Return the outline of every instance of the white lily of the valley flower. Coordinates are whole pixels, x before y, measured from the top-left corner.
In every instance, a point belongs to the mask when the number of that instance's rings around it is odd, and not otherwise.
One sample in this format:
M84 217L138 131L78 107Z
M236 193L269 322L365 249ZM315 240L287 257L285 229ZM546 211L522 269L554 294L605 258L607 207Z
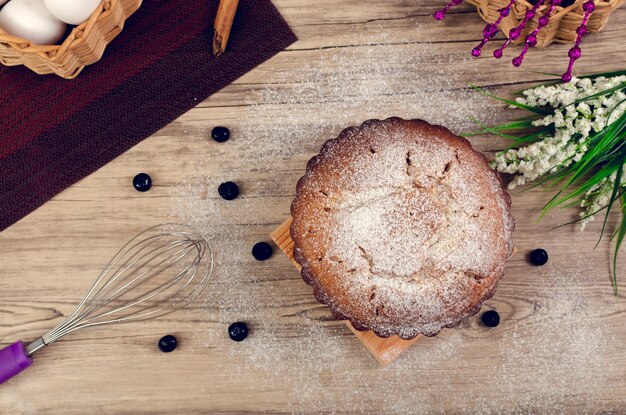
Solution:
M491 165L497 171L515 175L509 185L511 189L525 184L579 160L587 153L590 138L593 134L601 131L625 113L626 109L626 94L621 90L591 99L587 97L617 86L626 82L626 76L607 77L578 79L574 77L570 83L536 87L522 92L523 96L516 99L518 103L539 107L554 109L554 114L545 116L532 122L534 126L553 129L553 134L544 136L538 141L521 148L508 150L498 154ZM615 174L602 181L586 192L581 203L582 228L609 202L616 177ZM621 180L626 187L626 173Z

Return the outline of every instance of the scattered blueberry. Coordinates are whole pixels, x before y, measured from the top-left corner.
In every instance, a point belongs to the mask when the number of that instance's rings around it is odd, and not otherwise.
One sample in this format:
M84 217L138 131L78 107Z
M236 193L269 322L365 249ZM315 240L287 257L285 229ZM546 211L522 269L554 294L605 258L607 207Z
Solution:
M242 322L237 322L230 325L228 329L229 336L233 341L240 342L244 340L248 335L248 328L246 324Z
M214 127L211 134L213 139L217 142L221 143L227 141L230 137L230 132L228 128L220 126Z
M232 200L238 197L240 193L238 185L233 182L229 181L219 185L218 190L219 194L223 199L228 200Z
M259 261L263 261L268 259L272 256L273 252L272 246L265 242L259 242L253 246L252 253L255 259Z
M489 310L482 314L481 319L483 324L488 327L496 327L499 325L500 321L500 317L498 313L494 310Z
M540 266L545 265L548 261L548 253L543 249L534 249L530 254L530 261L533 265Z
M167 353L171 352L175 350L177 346L177 338L172 335L166 335L159 340L158 345L159 348L162 352Z
M152 180L150 176L148 174L144 173L139 173L134 177L133 181L133 185L136 190L140 192L144 192L149 191L152 185Z

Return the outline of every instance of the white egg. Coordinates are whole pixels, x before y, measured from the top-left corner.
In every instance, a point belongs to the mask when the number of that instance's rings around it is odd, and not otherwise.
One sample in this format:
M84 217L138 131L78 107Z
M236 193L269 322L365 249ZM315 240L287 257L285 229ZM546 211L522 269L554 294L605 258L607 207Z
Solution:
M38 45L49 45L54 44L61 39L66 30L67 25L52 15L46 7L43 0L12 0L0 10L0 27L9 34L27 39Z
M46 5L52 14L56 16L60 20L73 25L78 25L86 21L101 3L101 0L44 0Z

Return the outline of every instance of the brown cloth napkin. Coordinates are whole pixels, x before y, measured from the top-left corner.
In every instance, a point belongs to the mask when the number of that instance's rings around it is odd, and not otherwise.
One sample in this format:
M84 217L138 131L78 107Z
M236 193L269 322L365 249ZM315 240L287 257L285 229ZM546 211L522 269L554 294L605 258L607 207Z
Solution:
M218 0L148 0L127 22L123 32L109 47L101 61L87 68L74 80L64 80L53 75L39 76L22 67L0 68L0 200L0 230L5 229L40 206L61 191L96 170L177 118L211 95L296 41L296 37L269 0L244 0L240 2L226 53L216 59L211 55L212 27L218 4Z

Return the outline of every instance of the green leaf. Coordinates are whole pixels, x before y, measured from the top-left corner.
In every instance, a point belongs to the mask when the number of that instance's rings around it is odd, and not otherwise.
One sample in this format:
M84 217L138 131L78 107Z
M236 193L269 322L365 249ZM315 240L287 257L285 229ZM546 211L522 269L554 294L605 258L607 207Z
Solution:
M514 131L530 129L537 129L538 127L533 125L532 121L524 121L519 120L511 122L505 124L501 124L496 126L490 127L491 129L499 131Z
M607 205L607 210L604 219L602 228L597 242L595 246L596 248L600 243L605 231L611 209L616 199L620 189L620 185L623 171L623 165L620 165L618 168L610 199Z
M472 120L483 128L482 129L472 133L464 134L462 136L469 137L481 134L485 134L487 133L497 135L502 137L512 139L516 141L519 137L511 135L502 133L501 131L506 131L506 129L500 129L499 126L493 127L489 127L477 119Z
M577 78L585 78L594 79L600 77L613 77L617 76L626 75L626 70L620 70L616 71L606 72L600 73L580 76Z
M572 105L576 105L575 104L593 99L606 95L610 94L619 90L626 88L626 82L623 83L616 86L599 92L579 99L566 106Z
M571 186L570 182L566 183L559 191L541 210L545 212L557 206L561 205L565 202L579 196L581 196L604 179L612 174L618 169L619 165L606 165L584 182L579 185L576 189L562 196L561 195Z
M487 96L506 103L512 106L523 109L533 112L537 114L546 115L550 115L554 113L553 111L541 108L519 103L515 101L505 99L489 92L482 88L470 84L470 88L471 88Z
M562 188L567 188L580 180L580 179L597 165L597 159L613 145L613 137L605 133L604 136L599 136L600 138L599 142L592 147L590 145L590 150L586 153L580 161L576 163L575 171ZM615 165L611 170L609 174L611 174L618 168Z
M612 282L614 294L616 296L618 295L617 274L617 257L625 236L626 234L626 196L622 195L621 199L621 207L622 219L619 227L613 259L613 275Z
M554 226L553 229L557 229L566 226L580 222L588 218L592 217L603 210L607 207L606 205L593 212L586 215L582 216L577 219Z

